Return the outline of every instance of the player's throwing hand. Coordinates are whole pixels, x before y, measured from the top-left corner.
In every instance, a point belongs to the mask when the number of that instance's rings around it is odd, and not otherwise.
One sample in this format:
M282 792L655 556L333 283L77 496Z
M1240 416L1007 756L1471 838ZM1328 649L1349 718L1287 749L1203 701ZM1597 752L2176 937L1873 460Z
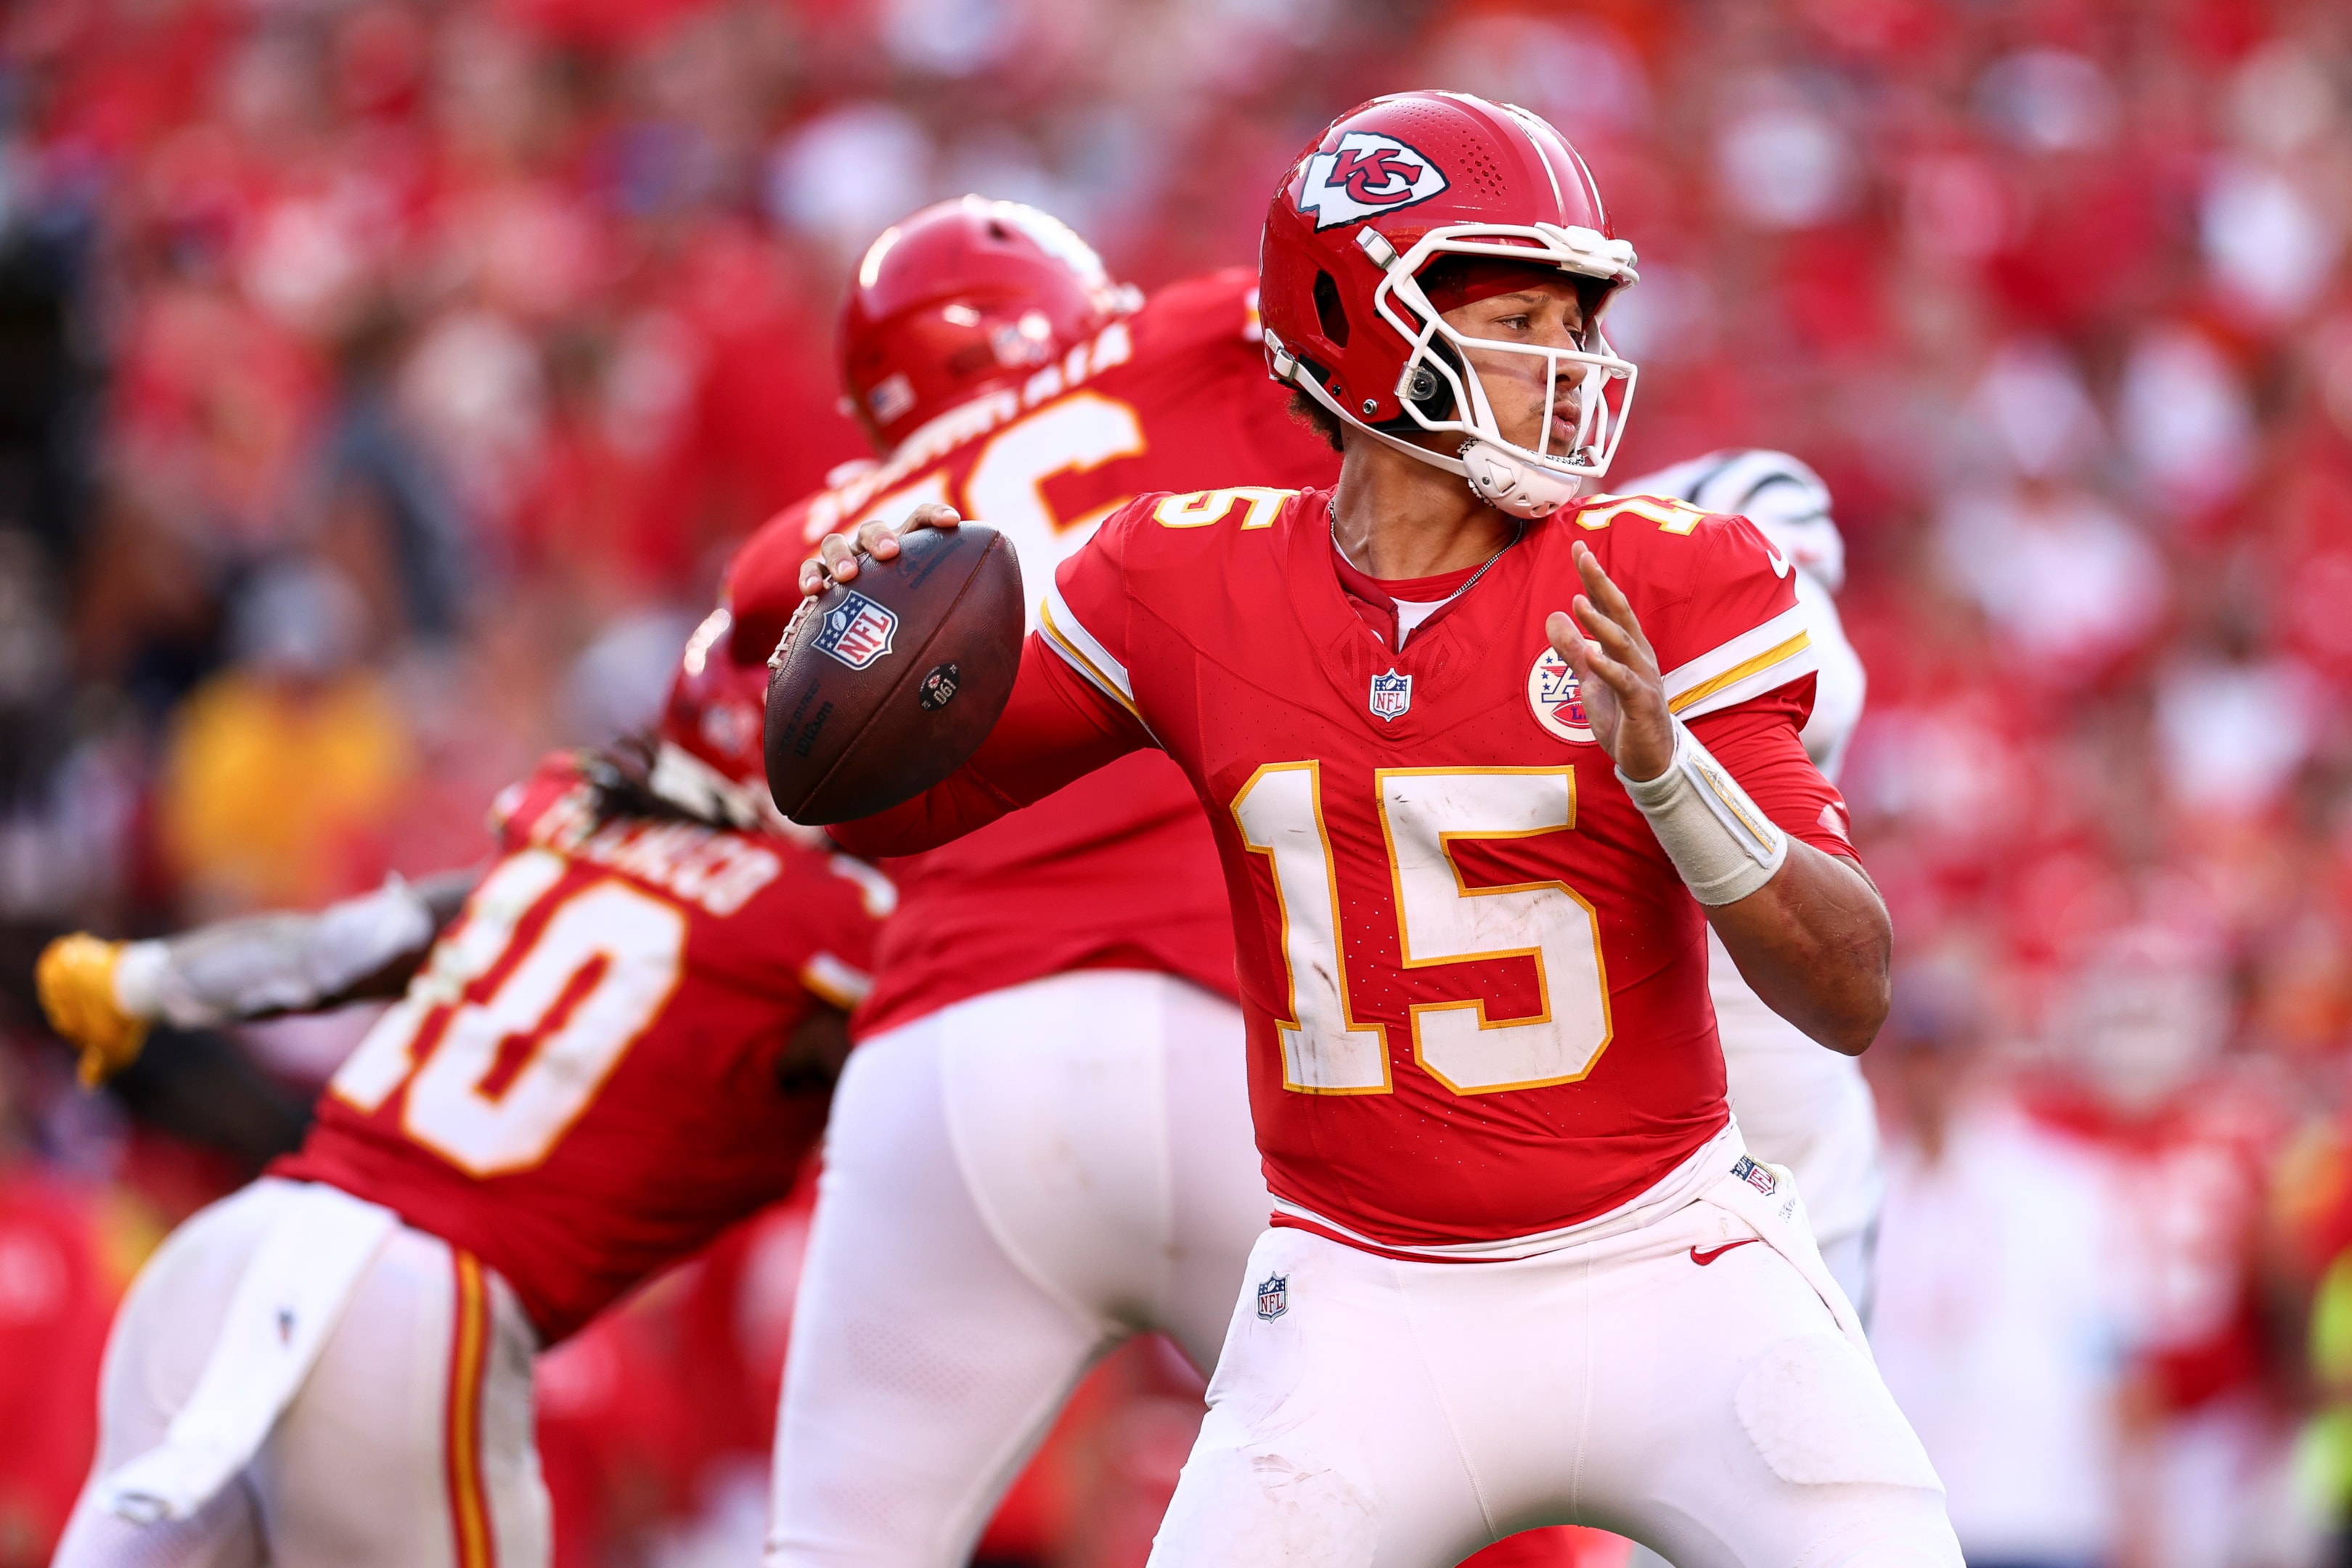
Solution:
M894 525L878 519L864 523L854 536L838 532L826 534L819 542L817 556L803 563L799 582L802 595L812 597L823 594L832 584L851 582L859 574L859 554L884 562L900 553L899 537L919 528L954 529L963 520L952 506L929 501L917 507L903 522Z
M1545 631L1552 647L1573 669L1594 736L1626 778L1643 781L1662 775L1672 763L1675 744L1672 719L1655 655L1628 599L1604 572L1591 548L1579 541L1572 557L1587 590L1572 603L1573 615L1556 611L1548 617Z

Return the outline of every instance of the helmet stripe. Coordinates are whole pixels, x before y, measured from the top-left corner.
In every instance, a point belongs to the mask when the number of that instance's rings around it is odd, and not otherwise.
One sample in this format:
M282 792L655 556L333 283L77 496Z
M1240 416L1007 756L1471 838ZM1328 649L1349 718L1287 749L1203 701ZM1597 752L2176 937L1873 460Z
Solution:
M1564 223L1567 219L1564 194L1561 189L1558 174L1553 168L1547 151L1528 122L1528 112L1513 105L1506 105L1511 115L1514 125L1527 141L1546 174L1553 195L1558 220Z

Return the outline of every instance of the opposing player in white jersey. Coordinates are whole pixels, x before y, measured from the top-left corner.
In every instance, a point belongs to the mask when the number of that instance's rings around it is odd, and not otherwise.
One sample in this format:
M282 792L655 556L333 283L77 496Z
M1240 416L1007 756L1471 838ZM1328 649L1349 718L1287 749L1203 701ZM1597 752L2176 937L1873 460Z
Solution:
M1710 938L1709 984L1727 1068L1728 1099L1749 1148L1760 1157L1794 1171L1825 1263L1866 1319L1870 1301L1871 1255L1883 1190L1876 1115L1870 1089L1856 1059L1823 1048L1764 1005L1741 977L1718 939ZM1795 568L1797 597L1818 663L1813 710L1801 733L1805 748L1823 775L1834 784L1864 703L1865 672L1844 631L1833 597L1844 580L1843 542L1832 515L1829 489L1808 465L1781 451L1742 449L1714 452L1627 482L1622 493L1675 498L1706 512L1748 517Z
M1191 788L1165 757L1137 755L944 850L894 866L900 894L827 1131L826 1163L794 1315L776 1447L770 1563L805 1568L951 1568L963 1561L1002 1493L1092 1360L1139 1327L1165 1330L1205 1373L1213 1362L1249 1249L1271 1208L1251 1138L1228 899L1208 825ZM900 517L918 500L950 501L988 517L1016 544L1032 605L1106 513L1152 489L1326 483L1338 461L1265 377L1251 274L1236 269L1177 283L1136 305L1067 227L1032 209L969 198L928 209L885 232L862 260L844 316L842 374L883 461L784 512L748 544L729 574L738 658L765 659L799 600L798 574L815 538L873 515Z

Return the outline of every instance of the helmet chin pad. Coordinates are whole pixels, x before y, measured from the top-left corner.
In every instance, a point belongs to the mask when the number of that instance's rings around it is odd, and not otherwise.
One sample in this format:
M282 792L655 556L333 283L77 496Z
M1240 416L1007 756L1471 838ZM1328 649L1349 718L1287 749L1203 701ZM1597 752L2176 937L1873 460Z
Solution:
M1470 489L1482 500L1510 516L1531 520L1543 519L1576 499L1580 488L1580 478L1554 471L1509 447L1473 437L1461 447L1460 460Z

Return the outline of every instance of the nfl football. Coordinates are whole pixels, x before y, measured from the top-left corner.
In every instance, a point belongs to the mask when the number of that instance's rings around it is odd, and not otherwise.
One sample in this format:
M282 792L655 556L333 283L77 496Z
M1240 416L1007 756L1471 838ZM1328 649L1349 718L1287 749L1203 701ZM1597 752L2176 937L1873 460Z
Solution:
M967 521L951 530L919 529L900 537L901 553L887 562L859 555L859 573L850 584L835 584L794 618L779 646L769 681L764 734L765 774L776 806L795 822L821 826L876 814L917 795L957 770L985 739L1008 703L1024 636L1024 584L1010 541L987 525Z

